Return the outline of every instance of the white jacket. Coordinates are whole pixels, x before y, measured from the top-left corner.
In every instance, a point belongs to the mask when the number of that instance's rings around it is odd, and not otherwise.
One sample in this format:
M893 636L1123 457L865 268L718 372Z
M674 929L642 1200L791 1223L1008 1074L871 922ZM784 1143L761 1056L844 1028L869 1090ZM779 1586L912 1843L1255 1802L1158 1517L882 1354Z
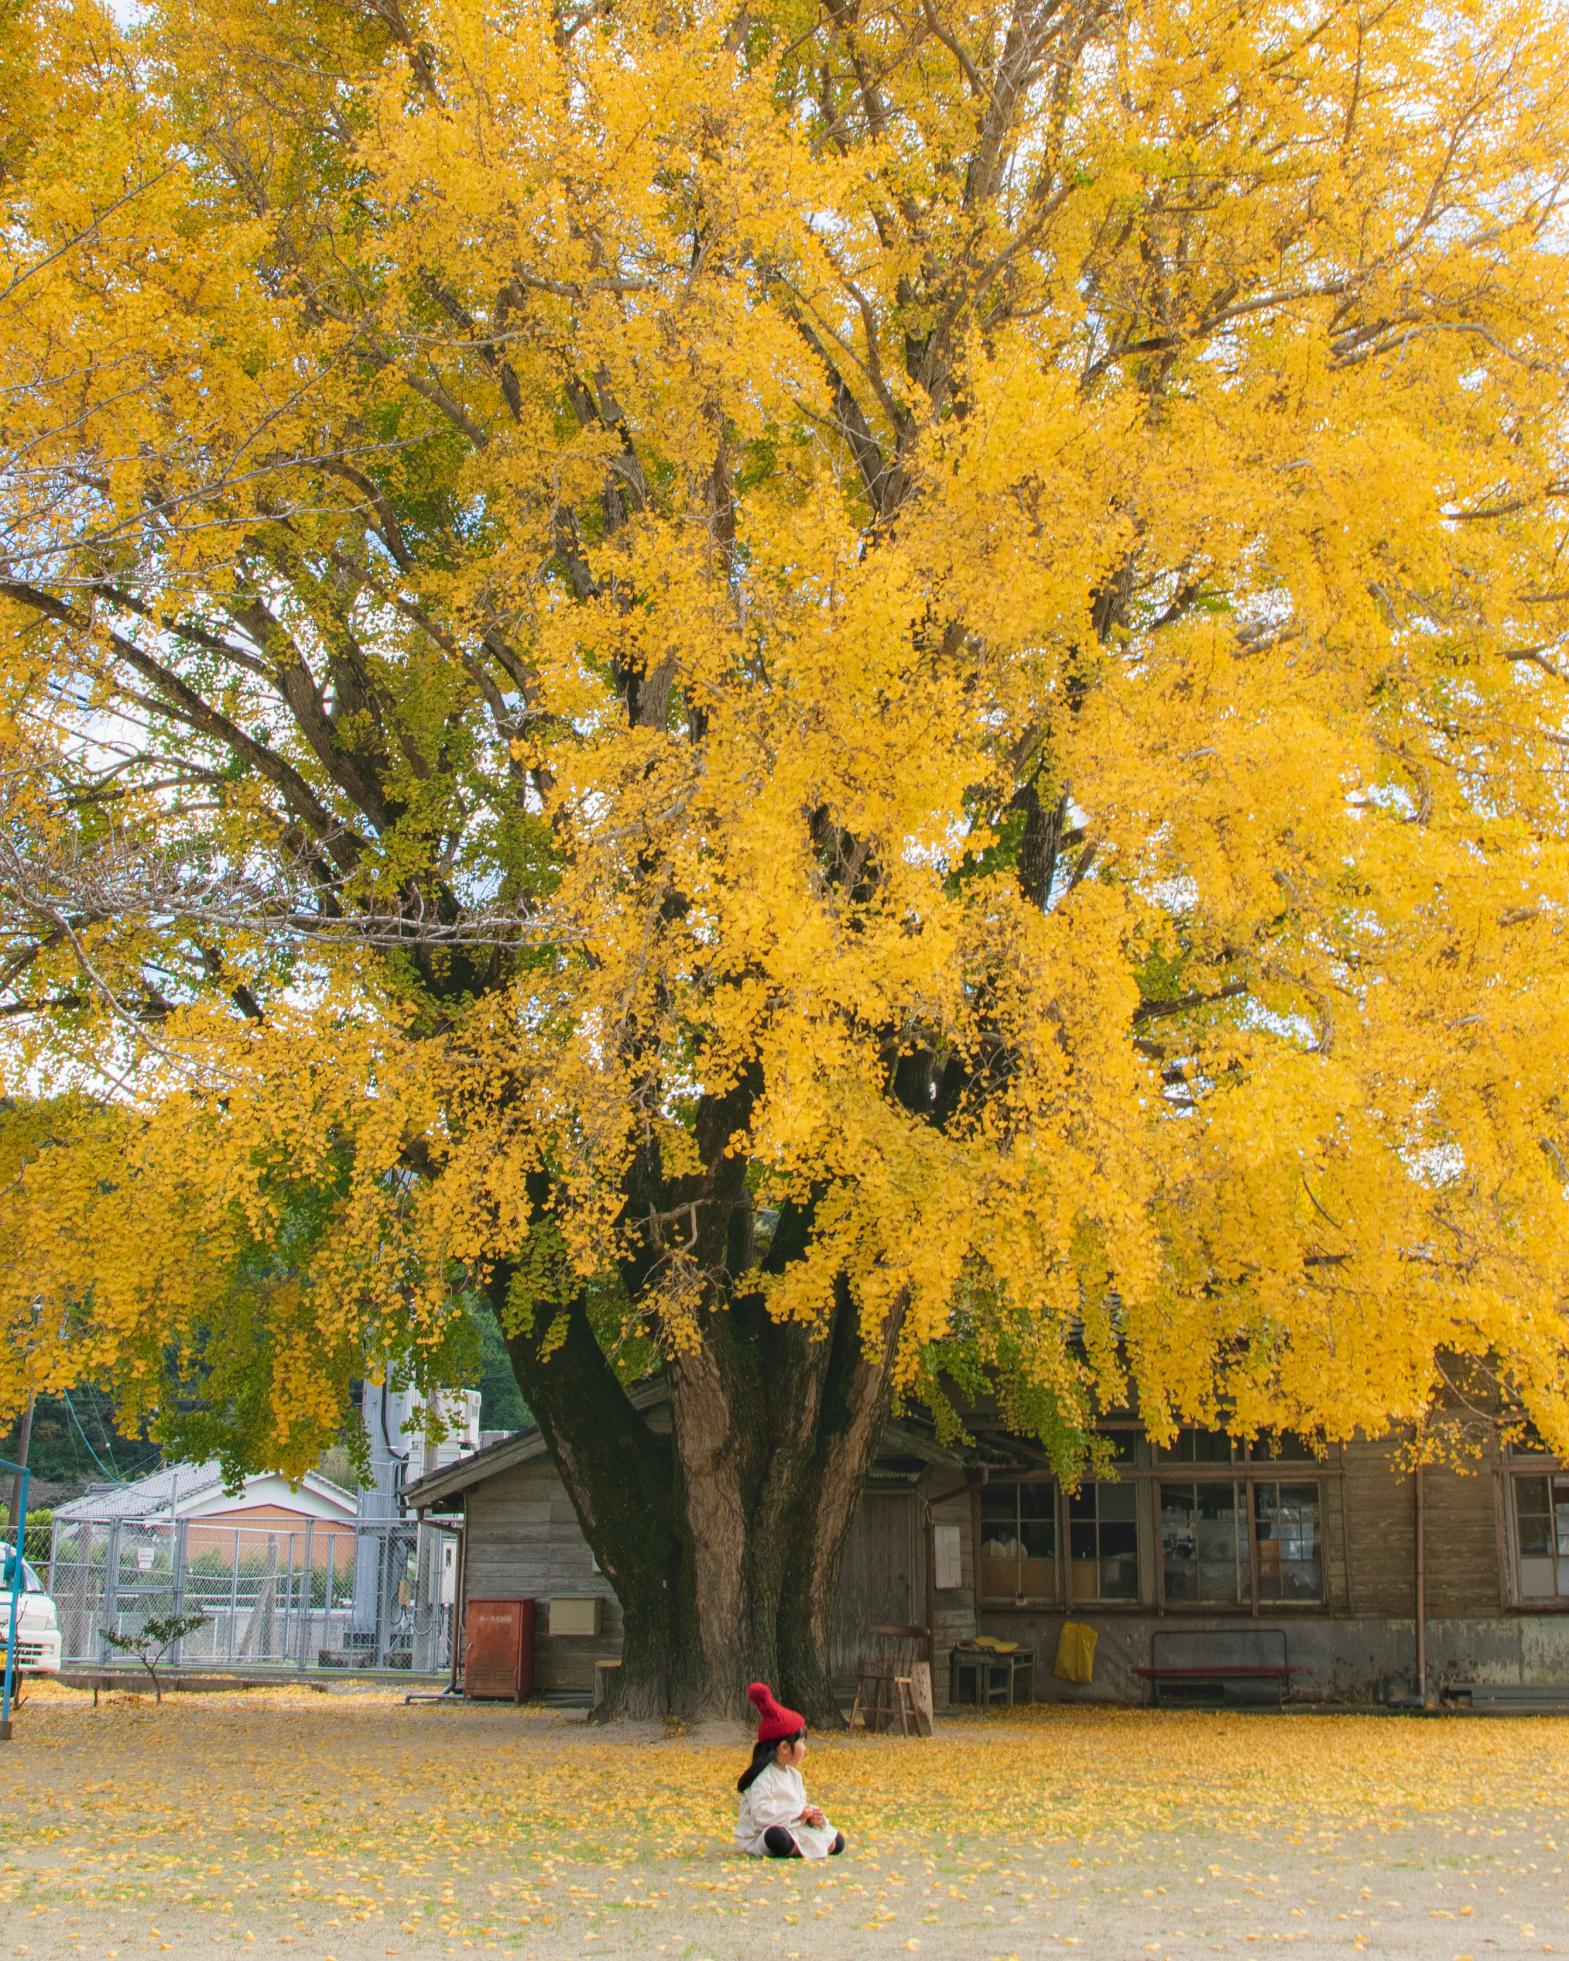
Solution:
M799 1821L808 1801L800 1771L771 1763L742 1794L735 1839L744 1852L766 1856L765 1833L772 1826L782 1826L789 1830L804 1858L827 1858L837 1834L831 1823L815 1827Z

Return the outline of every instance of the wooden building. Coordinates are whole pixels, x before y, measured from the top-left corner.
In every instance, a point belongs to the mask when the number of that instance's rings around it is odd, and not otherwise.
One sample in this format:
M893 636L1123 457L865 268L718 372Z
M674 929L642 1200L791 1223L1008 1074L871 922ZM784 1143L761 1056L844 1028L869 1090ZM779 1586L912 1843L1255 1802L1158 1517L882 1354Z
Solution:
M1468 1470L1409 1470L1392 1447L1358 1442L1316 1457L1290 1437L1251 1447L1214 1432L1185 1429L1170 1447L1157 1447L1132 1423L1106 1430L1115 1472L1066 1492L1046 1467L1019 1462L1024 1447L979 1430L977 1451L946 1451L912 1424L888 1428L851 1534L832 1647L836 1678L847 1694L871 1623L894 1622L928 1627L938 1707L947 1702L950 1648L980 1632L1021 1644L1034 1655L1037 1698L1138 1701L1158 1628L1284 1630L1294 1698L1359 1702L1415 1692L1421 1668L1430 1694L1454 1680L1543 1687L1569 1684L1569 1465L1533 1451L1493 1453ZM535 1685L542 1694L590 1690L596 1662L619 1653L620 1615L537 1432L523 1431L412 1486L408 1502L424 1512L463 1512L465 1598L528 1596L539 1600ZM1095 1679L1085 1686L1058 1681L1051 1672L1062 1624L1071 1617L1098 1632ZM657 1388L641 1398L652 1423L662 1418Z
M537 1600L534 1679L539 1695L591 1693L596 1663L620 1653L621 1615L612 1587L600 1571L538 1431L525 1429L423 1479L405 1491L406 1504L425 1515L461 1513L463 1524L462 1587L464 1600L525 1597ZM836 1679L847 1695L871 1624L931 1626L943 1676L948 1646L974 1632L970 1472L963 1460L914 1430L892 1425L886 1430L847 1544L832 1650ZM960 1585L939 1593L930 1549L933 1521L948 1526L945 1550L961 1549ZM633 1393L653 1428L668 1424L661 1390Z

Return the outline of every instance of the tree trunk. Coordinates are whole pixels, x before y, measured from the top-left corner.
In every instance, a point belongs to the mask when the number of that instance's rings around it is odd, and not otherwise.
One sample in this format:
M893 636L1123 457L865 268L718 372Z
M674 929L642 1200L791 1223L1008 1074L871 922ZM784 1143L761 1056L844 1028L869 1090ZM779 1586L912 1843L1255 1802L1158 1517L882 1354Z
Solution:
M708 1315L699 1347L670 1357L664 1372L669 1433L651 1426L661 1401L644 1413L621 1388L598 1346L582 1300L567 1307L564 1332L535 1328L508 1336L515 1371L591 1546L623 1609L623 1655L605 1715L746 1718L746 1686L759 1678L819 1726L839 1721L830 1681L829 1634L846 1538L886 1415L899 1318L894 1316L873 1353L865 1352L852 1305L845 1295L835 1302L827 1334L774 1325L756 1302Z

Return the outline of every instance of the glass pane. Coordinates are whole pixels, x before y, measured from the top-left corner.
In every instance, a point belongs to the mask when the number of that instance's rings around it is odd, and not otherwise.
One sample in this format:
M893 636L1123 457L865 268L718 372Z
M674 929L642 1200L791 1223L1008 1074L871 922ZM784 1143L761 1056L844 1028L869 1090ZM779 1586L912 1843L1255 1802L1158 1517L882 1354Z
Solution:
M1097 1534L1094 1522L1076 1521L1070 1522L1070 1556L1075 1560L1093 1560L1097 1554Z
M1253 1462L1311 1459L1314 1454L1304 1439L1294 1431L1280 1431L1271 1433L1265 1433L1254 1439L1250 1448L1250 1456Z
M1100 1551L1103 1556L1137 1555L1137 1525L1132 1521L1104 1523L1100 1529Z
M1022 1519L1054 1519L1056 1506L1056 1487L1051 1484L1023 1485L1018 1488L1019 1511Z
M1238 1558L1237 1535L1234 1521L1201 1521L1196 1534L1196 1547L1198 1558L1206 1562L1224 1561L1234 1566Z
M1196 1598L1197 1586L1195 1567L1195 1487L1189 1484L1162 1484L1160 1491L1161 1517L1160 1521L1164 1596L1169 1602L1186 1602Z
M1257 1483L1253 1491L1260 1597L1263 1601L1313 1600L1322 1599L1322 1572L1318 1546L1319 1485L1304 1483L1280 1483L1270 1480Z
M1017 1506L1018 1486L1006 1485L983 1491L982 1503L980 1552L984 1558L998 1559L1018 1556L1023 1550L1017 1527Z
M1050 1560L1055 1552L1055 1532L1053 1520L1045 1519L1028 1519L1021 1524L1020 1532L1024 1553L1030 1560Z
M1555 1593L1554 1563L1551 1558L1522 1558L1519 1563L1520 1589L1523 1598L1552 1598Z
M1161 1462L1204 1463L1231 1463L1233 1455L1232 1439L1226 1433L1193 1427L1180 1429L1175 1444L1161 1448L1159 1456Z
M1080 1486L1078 1490L1070 1494L1068 1501L1069 1520L1092 1519L1096 1516L1095 1485L1088 1483Z
M1109 1446L1112 1461L1121 1464L1132 1464L1135 1460L1137 1445L1137 1434L1131 1431L1115 1431L1101 1433L1103 1441Z
M1169 1602L1188 1602L1197 1598L1197 1564L1189 1559L1168 1559L1163 1564L1162 1583L1164 1598Z
M1136 1600L1138 1596L1138 1564L1135 1556L1101 1560L1101 1597L1110 1600Z
M1551 1510L1548 1495L1549 1481L1546 1477L1519 1477L1513 1480L1517 1513L1529 1512L1545 1515Z
M1097 1486L1099 1515L1102 1520L1135 1520L1137 1511L1137 1487L1131 1483L1102 1483Z
M1025 1558L1017 1562L1017 1592L1031 1599L1052 1600L1057 1596L1057 1581L1055 1561L1049 1558Z
M1277 1597L1286 1599L1317 1600L1322 1599L1322 1579L1317 1556L1309 1559L1287 1559L1282 1561L1282 1581L1281 1592Z
M1560 1597L1569 1597L1569 1560L1560 1560L1558 1567L1557 1578L1558 1593Z
M1200 1521L1235 1520L1237 1508L1237 1487L1230 1483L1210 1483L1197 1485L1197 1513Z
M1519 1549L1522 1557L1546 1557L1551 1555L1553 1536L1548 1519L1535 1517L1521 1517L1518 1521L1518 1535Z
M1238 1598L1238 1568L1233 1558L1229 1561L1201 1560L1198 1566L1198 1596L1203 1602L1220 1603L1235 1603Z

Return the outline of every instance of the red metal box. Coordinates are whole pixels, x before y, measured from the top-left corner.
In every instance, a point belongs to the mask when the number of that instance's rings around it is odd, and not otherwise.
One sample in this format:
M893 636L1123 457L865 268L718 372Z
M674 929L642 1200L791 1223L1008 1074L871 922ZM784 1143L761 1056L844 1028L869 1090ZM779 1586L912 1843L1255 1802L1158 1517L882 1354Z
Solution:
M469 1699L503 1699L521 1701L533 1693L536 1602L532 1599L469 1599L465 1612L464 1691Z

